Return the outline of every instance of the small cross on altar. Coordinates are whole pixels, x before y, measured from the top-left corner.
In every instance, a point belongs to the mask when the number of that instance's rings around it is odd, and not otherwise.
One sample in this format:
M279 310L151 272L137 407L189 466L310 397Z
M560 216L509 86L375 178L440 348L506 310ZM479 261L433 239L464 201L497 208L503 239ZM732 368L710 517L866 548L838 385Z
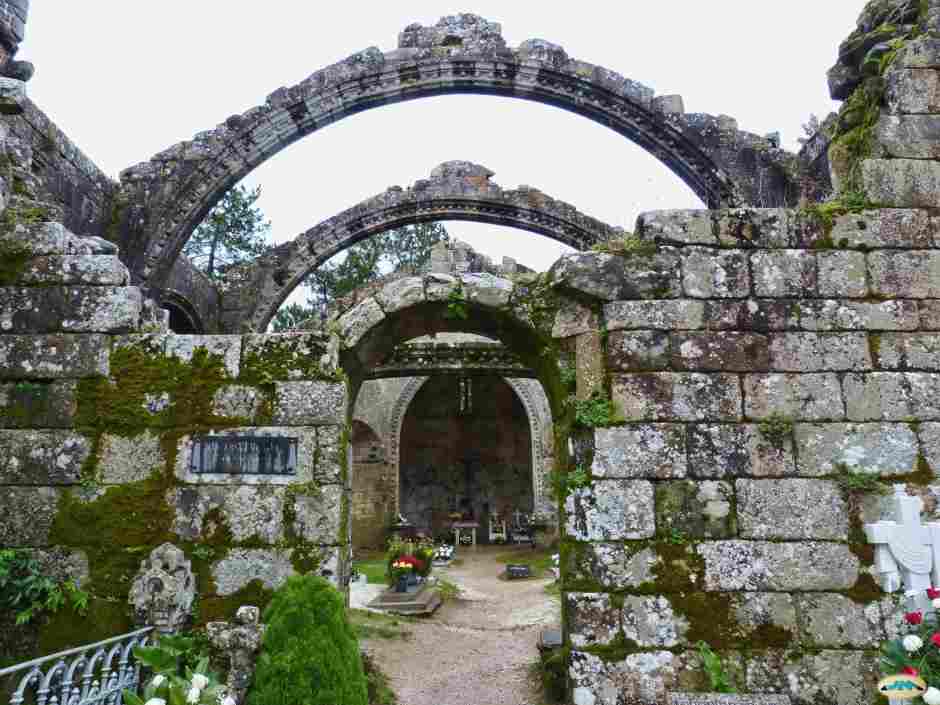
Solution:
M863 526L868 542L875 544L875 573L884 592L892 593L903 587L908 595L925 595L927 589L934 585L940 585L940 522L922 524L920 514L923 504L920 498L907 495L904 484L894 485L893 503L894 521L884 520ZM924 599L918 607L925 607L930 604Z

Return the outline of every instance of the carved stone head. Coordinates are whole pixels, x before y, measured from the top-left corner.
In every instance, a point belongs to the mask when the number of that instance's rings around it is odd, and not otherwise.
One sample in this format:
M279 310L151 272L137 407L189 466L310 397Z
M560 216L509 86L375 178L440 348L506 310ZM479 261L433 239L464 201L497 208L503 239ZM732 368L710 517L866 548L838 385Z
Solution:
M142 626L152 624L160 633L174 633L184 629L191 616L195 593L195 579L189 562L182 551L171 544L166 543L152 551L148 558L144 559L132 585L128 600L133 607L135 623Z

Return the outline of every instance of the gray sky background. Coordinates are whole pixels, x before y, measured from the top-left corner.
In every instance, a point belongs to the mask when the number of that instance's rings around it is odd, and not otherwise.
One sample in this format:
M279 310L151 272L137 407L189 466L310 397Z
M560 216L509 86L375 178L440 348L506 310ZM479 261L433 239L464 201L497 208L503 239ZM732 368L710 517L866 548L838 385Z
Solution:
M412 21L431 25L444 15L470 11L500 23L510 46L535 37L561 44L572 57L598 64L652 87L659 94L682 94L687 111L733 115L742 129L761 134L780 130L786 147L793 149L810 112L823 117L838 106L829 99L825 75L863 6L865 0L674 0L670 2L485 0L385 2L310 2L306 0L70 0L34 1L20 58L34 61L38 70L28 89L31 98L108 174L116 178L119 171L259 103L278 87L292 85L317 70L366 47L396 48L398 33ZM395 184L407 186L445 160L465 159L489 166L501 186L531 185L609 223L632 229L638 213L646 210L703 207L690 190L657 161L619 135L580 117L536 103L482 96L455 96L420 100L370 111L325 128L282 152L245 179L264 188L261 206L273 222L275 241L288 240L322 220ZM497 259L507 255L538 269L546 269L566 248L538 235L484 225L451 222L449 232Z

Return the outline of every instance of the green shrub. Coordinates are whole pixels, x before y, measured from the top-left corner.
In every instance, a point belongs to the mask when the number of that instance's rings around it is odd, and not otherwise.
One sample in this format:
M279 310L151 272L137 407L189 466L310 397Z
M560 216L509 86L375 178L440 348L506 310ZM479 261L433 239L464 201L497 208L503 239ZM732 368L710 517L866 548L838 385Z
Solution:
M253 685L247 699L248 705L368 705L367 684L357 640L352 627L346 618L343 597L325 579L310 575L290 577L282 587L276 591L264 614L266 627Z

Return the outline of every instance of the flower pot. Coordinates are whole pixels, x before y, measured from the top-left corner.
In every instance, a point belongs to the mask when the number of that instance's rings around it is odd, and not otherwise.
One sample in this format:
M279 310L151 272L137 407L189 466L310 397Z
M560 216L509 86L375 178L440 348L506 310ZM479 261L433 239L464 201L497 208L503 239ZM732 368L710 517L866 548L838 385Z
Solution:
M418 579L417 575L413 574L408 575L407 578L407 585L412 586L416 586L418 583Z
M395 592L402 593L407 592L408 584L408 575L400 575L397 579L395 586Z

